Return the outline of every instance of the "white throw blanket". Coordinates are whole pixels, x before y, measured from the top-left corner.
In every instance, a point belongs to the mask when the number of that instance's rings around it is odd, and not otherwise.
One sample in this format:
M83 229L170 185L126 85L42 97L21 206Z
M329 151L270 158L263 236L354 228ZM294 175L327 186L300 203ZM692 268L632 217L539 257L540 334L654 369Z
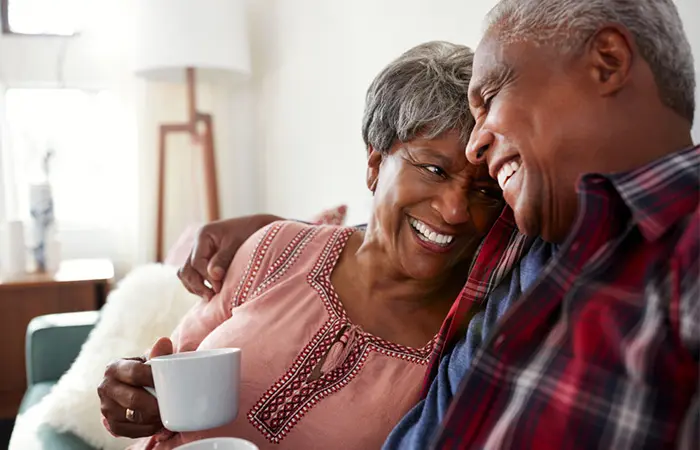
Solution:
M198 297L188 293L177 278L175 268L154 264L137 268L130 273L109 296L106 304L102 310L100 321L88 338L75 362L59 381L49 395L17 419L9 450L43 449L36 437L37 428L47 423L59 431L70 431L94 447L112 450L122 450L130 443L129 439L112 437L102 426L99 400L96 389L102 379L106 365L117 358L142 355L158 337L169 336L185 313L198 301Z

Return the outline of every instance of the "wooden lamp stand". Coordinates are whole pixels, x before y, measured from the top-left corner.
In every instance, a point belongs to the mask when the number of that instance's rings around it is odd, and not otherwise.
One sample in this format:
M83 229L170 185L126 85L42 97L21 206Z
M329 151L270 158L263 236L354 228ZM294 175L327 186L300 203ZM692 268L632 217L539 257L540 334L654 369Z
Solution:
M195 69L189 66L186 70L189 120L183 123L160 124L159 135L158 190L157 220L156 231L156 262L163 262L164 217L165 201L165 171L168 135L176 133L189 133L194 144L201 146L203 159L205 190L207 209L207 221L214 221L220 219L215 156L215 148L213 136L213 115L197 111L196 104L196 88Z

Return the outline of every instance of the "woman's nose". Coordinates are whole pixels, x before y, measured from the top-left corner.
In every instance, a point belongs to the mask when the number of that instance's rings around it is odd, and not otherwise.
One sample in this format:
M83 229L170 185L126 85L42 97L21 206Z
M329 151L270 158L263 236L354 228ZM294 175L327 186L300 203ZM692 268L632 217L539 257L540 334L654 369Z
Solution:
M469 204L466 190L462 187L458 188L446 189L434 204L434 207L446 223L452 225L458 225L468 222L471 218L469 212Z
M481 128L477 129L475 128L472 133L466 148L466 155L469 162L475 165L480 165L486 161L486 152L490 149L494 142L494 135L490 132Z

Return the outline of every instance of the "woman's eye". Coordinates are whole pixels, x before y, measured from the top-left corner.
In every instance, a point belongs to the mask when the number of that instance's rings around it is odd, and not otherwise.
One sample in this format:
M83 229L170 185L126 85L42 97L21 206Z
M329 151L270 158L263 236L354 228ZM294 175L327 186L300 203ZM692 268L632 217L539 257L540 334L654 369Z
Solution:
M431 173L439 176L444 177L446 176L446 172L441 168L437 166L433 165L423 165L422 168L427 171Z

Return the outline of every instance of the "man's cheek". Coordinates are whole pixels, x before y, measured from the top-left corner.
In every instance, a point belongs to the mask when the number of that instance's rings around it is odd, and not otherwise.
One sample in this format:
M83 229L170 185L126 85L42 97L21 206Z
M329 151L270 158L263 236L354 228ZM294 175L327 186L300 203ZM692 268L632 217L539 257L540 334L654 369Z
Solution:
M502 210L503 206L498 207L486 208L478 208L472 211L471 214L473 224L476 231L480 236L485 236L499 216Z

